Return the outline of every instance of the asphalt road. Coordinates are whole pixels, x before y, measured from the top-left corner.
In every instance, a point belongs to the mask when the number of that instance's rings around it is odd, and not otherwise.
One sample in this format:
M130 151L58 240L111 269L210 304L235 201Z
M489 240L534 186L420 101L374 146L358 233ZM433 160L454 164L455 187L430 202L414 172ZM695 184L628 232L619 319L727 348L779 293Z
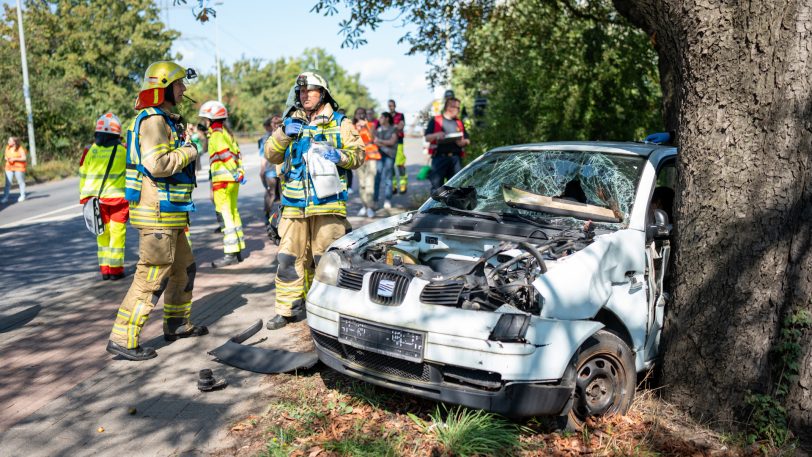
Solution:
M4 294L0 302L0 331L4 325L2 318L30 307L29 298L35 290L55 290L72 287L80 281L90 280L99 275L94 236L86 230L81 214L82 207L78 202L78 177L48 183L28 186L26 202L16 203L16 188L9 203L0 207L0 280ZM244 225L261 223L263 190L258 175L260 163L256 144L241 144L248 181L240 190L240 212ZM198 210L192 214L191 230L193 243L196 234L212 230L216 223L213 206L209 198L209 185L207 167L204 163L202 171L198 172L198 185L193 195ZM125 264L125 272L132 275L137 257L137 232L128 224ZM215 258L221 251L221 246L194 245L196 257Z

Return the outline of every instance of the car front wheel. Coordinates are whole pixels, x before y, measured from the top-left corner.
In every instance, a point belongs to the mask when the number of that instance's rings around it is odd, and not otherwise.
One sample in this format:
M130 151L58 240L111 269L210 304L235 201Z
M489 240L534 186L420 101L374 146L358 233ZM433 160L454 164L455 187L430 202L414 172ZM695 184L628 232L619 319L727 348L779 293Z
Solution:
M614 334L602 329L589 338L581 347L575 363L575 387L571 409L567 416L567 428L580 431L588 417L605 416L626 413L631 405L635 391L636 375L634 358L631 350L623 340Z

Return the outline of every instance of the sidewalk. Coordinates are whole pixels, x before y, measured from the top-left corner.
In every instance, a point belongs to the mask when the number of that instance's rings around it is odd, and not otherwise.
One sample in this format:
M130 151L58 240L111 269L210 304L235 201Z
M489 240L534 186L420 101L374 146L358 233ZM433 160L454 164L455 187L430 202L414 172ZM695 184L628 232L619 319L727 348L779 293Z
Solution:
M209 326L210 335L164 343L162 336L162 302L154 309L141 337L144 344L158 348L158 358L143 362L116 360L104 351L114 316L131 281L132 265L128 260L128 277L119 282L97 281L97 273L68 273L49 283L14 293L27 295L14 312L19 314L19 324L0 329L0 351L4 360L0 368L0 456L135 456L203 455L232 446L228 425L246 416L262 412L273 393L267 386L267 376L244 371L214 362L206 352L217 347L256 320L272 318L276 246L268 242L261 221L245 216L248 257L239 265L217 270L209 265L220 254L221 235L211 233L212 224L194 226L192 240L198 265L192 321ZM289 348L308 330L303 322L273 332L263 329L246 343L266 347ZM222 391L203 393L196 389L197 372L210 367L218 379L226 379L230 385ZM409 193L393 197L394 206L409 206L418 194L427 193L427 183L411 180ZM354 216L361 206L355 193L347 210L354 228L372 221ZM259 196L247 196L246 208L261 208ZM413 178L419 166L410 160L409 172ZM51 262L68 262L69 257L57 256Z
M54 297L58 302L83 306L50 307L47 312L64 312L59 326L45 324L22 328L19 337L5 341L2 347L4 365L0 372L6 386L17 386L14 392L3 392L2 397L14 395L14 403L1 413L0 428L24 418L0 437L0 456L105 455L193 455L219 448L228 443L227 425L231 420L262 409L262 375L241 371L212 361L206 352L218 346L258 318L265 319L273 315L272 297L274 269L270 266L277 248L269 243L262 247L263 227L256 225L248 229L250 256L239 266L216 270L207 265L212 259L200 258L193 320L209 326L211 332L208 336L165 343L162 337L160 305L154 310L143 334L143 342L158 349L158 358L138 363L114 359L104 351L107 337L121 298L129 286L129 281L96 283L90 291L76 292ZM229 387L220 391L204 393L196 389L197 372L205 367L213 369L215 376L229 380ZM301 325L272 332L263 329L254 339L264 339L263 346L281 346L295 332L304 330ZM71 348L82 352L81 356L67 353ZM55 391L65 391L51 402ZM48 367L40 370L29 369L36 366ZM134 406L135 414L128 414Z

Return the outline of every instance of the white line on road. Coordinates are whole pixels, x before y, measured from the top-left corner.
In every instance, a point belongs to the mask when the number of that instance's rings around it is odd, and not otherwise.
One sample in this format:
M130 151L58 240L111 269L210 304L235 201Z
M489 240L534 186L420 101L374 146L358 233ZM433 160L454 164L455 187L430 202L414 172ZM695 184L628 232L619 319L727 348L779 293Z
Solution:
M48 218L52 215L65 212L69 210L74 210L83 206L79 204L74 204L69 206L48 212L29 217L21 220L2 225L0 229L17 227L32 222L45 222L65 220L81 216L81 212L77 214L66 215ZM40 220L45 219L47 220Z

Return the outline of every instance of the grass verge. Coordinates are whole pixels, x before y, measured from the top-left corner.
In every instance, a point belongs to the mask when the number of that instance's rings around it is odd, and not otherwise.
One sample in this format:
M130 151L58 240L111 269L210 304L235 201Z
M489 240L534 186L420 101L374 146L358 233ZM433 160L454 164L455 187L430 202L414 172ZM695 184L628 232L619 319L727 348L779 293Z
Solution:
M26 183L40 183L77 175L78 171L79 165L73 161L66 159L56 159L40 163L36 166L29 165L25 177ZM5 172L0 175L0 185L5 186Z

